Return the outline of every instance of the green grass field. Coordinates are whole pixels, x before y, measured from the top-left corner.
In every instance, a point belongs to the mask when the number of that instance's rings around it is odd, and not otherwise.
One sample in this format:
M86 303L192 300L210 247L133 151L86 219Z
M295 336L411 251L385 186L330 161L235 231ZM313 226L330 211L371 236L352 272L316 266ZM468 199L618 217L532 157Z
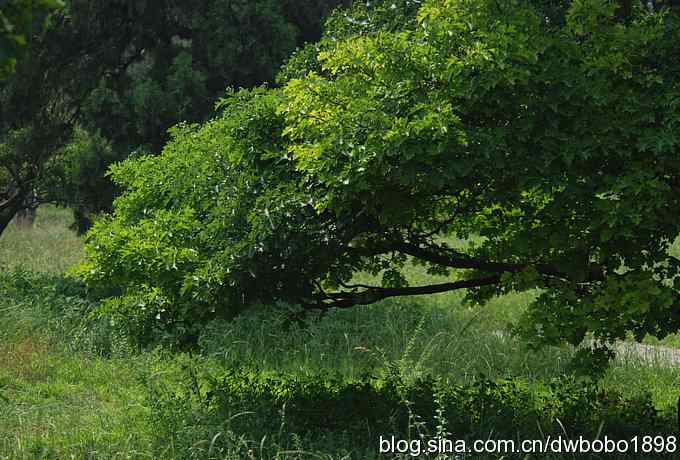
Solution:
M81 260L84 254L82 241L73 231L68 228L71 223L70 211L49 206L40 207L33 229L21 229L14 225L9 227L0 238L0 269L9 270L20 266L34 271L56 273L61 273Z
M216 440L209 437L186 448L161 437L153 389L182 384L180 376L197 365L198 373L211 372L244 363L254 365L264 372L282 371L302 375L334 374L350 380L396 368L407 381L426 375L436 375L452 382L472 384L482 378L519 377L532 381L556 378L564 374L575 351L567 347L533 350L509 333L508 325L521 314L530 294L509 295L482 306L463 305L460 293L435 295L425 298L403 298L351 310L334 312L307 322L305 326L289 325L277 309L262 307L230 322L216 322L202 335L200 356L177 355L161 350L136 352L112 335L106 324L84 323L78 318L86 309L75 296L57 295L48 288L33 296L31 282L62 273L83 258L82 241L69 230L70 216L67 211L41 207L34 230L9 229L0 239L0 267L6 280L27 285L0 301L0 458L14 459L55 458L265 458L235 454L218 456L209 448ZM658 410L671 411L680 392L680 368L633 358L616 361L603 378L603 385L631 396L649 391ZM230 433L234 443L253 446L252 453L259 444L271 446L267 458L359 458L341 438L310 441L298 438L295 449L279 447L265 439L249 439L245 433ZM413 280L424 280L427 275L415 267L410 274Z

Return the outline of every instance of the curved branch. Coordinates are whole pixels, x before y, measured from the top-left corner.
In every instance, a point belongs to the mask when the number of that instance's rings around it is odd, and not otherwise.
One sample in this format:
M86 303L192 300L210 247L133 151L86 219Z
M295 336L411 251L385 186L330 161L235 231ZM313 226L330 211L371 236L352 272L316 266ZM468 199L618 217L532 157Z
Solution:
M546 264L495 262L472 258L456 251L440 249L440 251L429 248L424 248L415 244L402 241L393 242L394 249L410 256L442 266L453 268L466 269L473 269L487 272L498 273L508 272L515 273L523 270L529 267L534 267L539 274L549 276L569 279L570 277L566 272L551 264ZM592 265L588 267L588 272L586 281L600 281L604 280L605 276L603 268L597 265Z
M394 297L418 295L439 293L498 284L501 279L500 275L446 283L412 287L390 288L375 287L367 286L370 289L360 292L339 292L326 294L315 303L302 305L309 309L314 309L327 310L333 308L350 308L357 305L362 305L371 304L390 297Z

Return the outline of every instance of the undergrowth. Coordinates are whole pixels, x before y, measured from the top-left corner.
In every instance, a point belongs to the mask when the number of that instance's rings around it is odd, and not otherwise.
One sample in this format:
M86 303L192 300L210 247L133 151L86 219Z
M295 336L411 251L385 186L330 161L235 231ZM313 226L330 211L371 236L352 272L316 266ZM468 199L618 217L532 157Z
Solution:
M444 294L418 299L403 299L291 321L287 305L263 305L231 321L213 321L203 331L194 354L179 354L166 349L140 349L104 316L94 315L98 299L80 283L61 274L61 249L49 249L34 266L20 263L20 254L0 272L0 458L22 459L103 458L222 459L369 459L396 458L379 452L379 436L421 441L435 437L542 439L552 435L619 436L674 433L673 409L679 392L680 372L675 366L632 359L616 360L597 383L574 372L574 350L566 347L534 350L509 333L508 325L520 315L528 295L505 296L483 307L462 304L460 294ZM16 248L11 232L0 241L0 260ZM66 214L50 210L58 225L68 226ZM414 266L413 279L427 276Z

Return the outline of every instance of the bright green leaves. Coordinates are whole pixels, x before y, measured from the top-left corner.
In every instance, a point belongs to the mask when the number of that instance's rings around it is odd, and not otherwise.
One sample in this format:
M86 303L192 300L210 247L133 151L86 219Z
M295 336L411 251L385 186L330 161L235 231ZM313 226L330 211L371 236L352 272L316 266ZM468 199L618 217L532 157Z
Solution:
M540 29L541 18L536 10L521 2L503 2L458 0L449 2L432 2L423 8L420 19L422 26L426 29L428 41L437 44L437 60L446 64L444 75L461 96L474 97L481 92L489 91L500 85L511 85L520 84L529 78L532 64L536 63L540 54L549 42Z
M385 221L403 221L404 200L413 200L431 190L432 186L441 187L451 179L430 173L437 163L443 163L443 156L453 154L457 146L466 143L464 134L458 128L460 121L446 95L436 90L427 46L412 46L413 35L409 33L379 33L339 43L331 52L320 53L319 59L328 78L314 73L301 80L291 80L284 91L287 97L283 110L287 125L284 132L290 141L288 150L298 162L297 166L328 189L322 205L334 208L338 213L358 195L382 197L375 208L368 199L369 214ZM396 199L393 207L387 197Z
M128 191L117 200L114 217L100 220L88 235L88 262L78 271L83 278L98 288L120 290L123 295L108 306L128 313L139 303L164 306L137 311L134 317L145 324L143 341L154 341L160 337L151 333L155 328L181 335L208 318L233 314L243 302L243 290L247 288L246 280L258 271L248 260L259 255L258 241L247 234L253 228L259 228L258 199L282 182L289 169L287 160L282 160L284 153L276 144L280 134L280 123L275 111L280 99L276 92L260 90L230 93L217 107L225 113L201 127L181 125L173 130L173 138L160 157L145 156L129 160L112 168L111 176ZM155 315L162 313L160 320Z
M677 42L680 36L677 18L639 12L626 25L614 19L608 2L576 1L561 17L567 22L548 23L545 12L528 2L502 1L432 0L421 9L416 27L409 18L403 30L389 26L362 29L355 35L329 32L317 51L291 64L282 89L231 93L217 105L221 115L200 127L180 127L159 158L142 157L114 168L112 175L127 191L117 202L113 219L97 226L90 237L91 271L110 274L96 279L123 288L122 299L166 299L177 313L177 324L220 314L229 315L252 303L279 300L319 306L319 302L377 299L385 292L409 292L402 270L408 256L418 259L432 271L479 288L471 294L479 300L511 290L541 290L519 327L542 343L579 342L589 333L606 340L624 337L626 333L662 335L680 326L673 318L677 292L667 281L680 276L680 266L667 256L668 245L680 232L679 163L675 131L679 124ZM352 275L360 271L382 276L381 287L351 286ZM478 240L455 251L443 242L458 237Z

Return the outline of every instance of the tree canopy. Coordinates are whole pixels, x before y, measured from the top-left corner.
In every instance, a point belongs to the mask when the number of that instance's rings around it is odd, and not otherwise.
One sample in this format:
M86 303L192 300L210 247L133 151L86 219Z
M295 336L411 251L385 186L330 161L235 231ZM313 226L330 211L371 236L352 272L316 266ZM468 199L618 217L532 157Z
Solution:
M3 3L0 32L14 31L10 38L24 45L15 73L9 75L0 92L3 105L0 126L1 167L7 169L0 180L0 233L18 209L32 204L35 200L55 202L74 208L80 231L87 228L94 214L109 210L117 189L105 175L108 166L139 150L157 154L167 140L167 128L181 121L204 121L212 113L214 101L228 86L249 87L272 81L278 68L294 48L319 37L322 19L341 0L323 0L302 11L298 3L281 0L205 0L190 2L170 0L157 1L121 0L102 2L87 0L70 0L44 29L31 26L53 2L9 2L9 8ZM52 131L46 117L58 124Z
M93 10L88 2L73 2L53 15L45 30L34 29L13 71L0 85L0 235L17 211L32 204L33 197L44 199L47 194L45 179L49 177L50 161L71 139L73 130L80 118L84 102L101 76L116 69L129 42L126 34L131 31L129 17L105 9Z
M11 73L15 68L17 59L23 52L35 33L41 33L50 15L58 8L63 7L63 2L59 0L1 0L0 5L0 81Z
M230 92L218 105L221 114L205 124L178 126L161 156L142 156L113 167L111 175L126 192L116 200L114 214L99 221L88 235L88 261L79 272L92 286L113 292L105 307L132 325L140 336L151 341L158 331L192 335L209 318L232 315L253 303L283 301L321 310L372 303L388 297L442 292L465 288L477 302L513 290L540 289L520 327L540 343L580 342L589 331L605 341L629 334L662 336L680 328L680 262L667 251L680 232L680 164L678 158L680 111L680 17L669 9L650 10L636 3L625 18L616 4L603 0L578 0L562 6L558 16L550 16L545 2L502 0L435 0L402 4L416 9L400 28L388 20L390 8L361 22L348 16L329 29L319 45L297 54L282 74L283 88ZM406 263L424 264L430 272L448 277L444 283L410 286L401 271ZM354 274L364 271L383 276L381 285L353 284Z

